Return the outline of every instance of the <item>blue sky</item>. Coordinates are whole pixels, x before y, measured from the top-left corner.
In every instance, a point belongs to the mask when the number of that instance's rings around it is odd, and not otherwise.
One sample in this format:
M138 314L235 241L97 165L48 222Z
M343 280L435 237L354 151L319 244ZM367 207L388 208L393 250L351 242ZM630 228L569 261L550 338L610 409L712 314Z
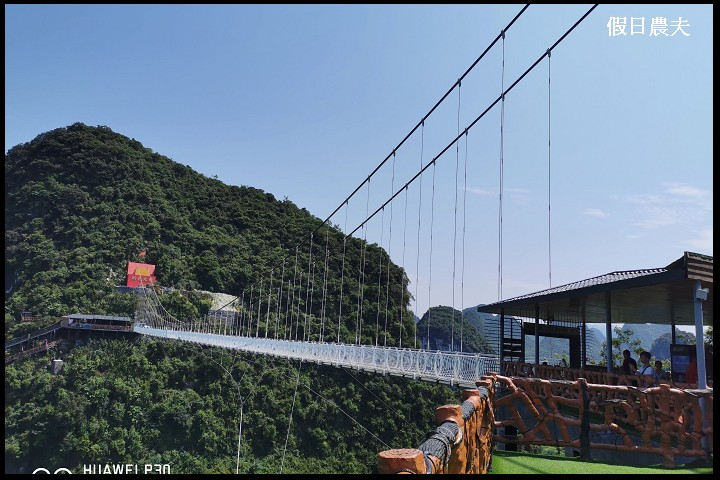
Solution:
M204 174L232 185L249 185L290 200L324 221L383 161L521 9L523 5L5 5L5 151L43 132L77 122L106 126ZM689 251L712 255L713 5L600 5L542 61L506 97L503 114L498 103L406 191L354 235L382 245L408 273L419 313L436 304L467 308L619 270L663 267ZM531 5L463 82L369 182L330 221L349 233L447 146L507 88L592 7L588 5ZM626 18L626 35L609 35L610 17ZM650 36L652 18L666 18L669 35ZM502 150L502 243L500 232L500 168Z

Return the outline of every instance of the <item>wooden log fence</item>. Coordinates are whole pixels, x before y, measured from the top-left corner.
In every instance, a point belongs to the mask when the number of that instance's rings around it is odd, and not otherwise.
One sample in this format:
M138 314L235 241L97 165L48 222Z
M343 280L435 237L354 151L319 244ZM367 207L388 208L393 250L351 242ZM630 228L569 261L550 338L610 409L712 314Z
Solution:
M385 450L378 455L379 473L487 473L491 468L493 447L497 444L521 444L544 445L578 450L581 460L591 460L593 449L657 455L664 467L674 468L679 457L709 458L713 451L713 390L682 389L666 384L646 388L624 384L589 383L584 377L551 380L522 376L509 377L492 374L477 382L477 388L462 391L462 405L445 405L437 408L435 414L437 426L418 448ZM505 434L512 426L518 435ZM594 380L607 379L595 375Z

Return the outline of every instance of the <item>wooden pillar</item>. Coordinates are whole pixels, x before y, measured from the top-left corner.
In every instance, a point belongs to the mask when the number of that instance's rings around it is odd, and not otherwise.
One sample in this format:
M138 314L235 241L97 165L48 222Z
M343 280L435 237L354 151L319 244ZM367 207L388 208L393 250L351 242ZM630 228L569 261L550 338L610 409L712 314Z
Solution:
M427 474L427 469L423 452L418 449L392 449L378 453L379 473L384 474L408 473L421 474Z

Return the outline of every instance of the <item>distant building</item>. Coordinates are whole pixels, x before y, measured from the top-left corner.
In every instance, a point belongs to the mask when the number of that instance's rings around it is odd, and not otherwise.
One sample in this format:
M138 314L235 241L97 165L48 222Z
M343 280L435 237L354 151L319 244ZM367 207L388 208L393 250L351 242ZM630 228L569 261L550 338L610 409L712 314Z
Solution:
M72 329L107 330L114 330L129 331L132 327L132 318L126 317L104 315L84 314L76 313L67 315L61 317L60 322L61 327Z

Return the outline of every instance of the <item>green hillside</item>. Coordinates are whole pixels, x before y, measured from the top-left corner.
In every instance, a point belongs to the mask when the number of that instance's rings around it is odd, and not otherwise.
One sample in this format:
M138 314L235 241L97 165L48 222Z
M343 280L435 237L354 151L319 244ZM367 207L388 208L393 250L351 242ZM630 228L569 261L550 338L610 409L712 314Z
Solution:
M354 342L358 299L358 273L363 258L365 278L371 278L361 297L364 316L376 318L378 305L389 305L387 345L397 345L414 327L405 272L389 262L385 251L354 238L345 239L336 227L321 227L321 221L287 199L277 200L272 194L247 186L231 186L204 176L112 130L78 123L43 134L8 151L5 158L5 340L54 322L58 316L76 312L132 316L136 297L116 292L115 286L124 284L126 264L146 250L145 262L155 264L158 282L164 286L239 294L264 281L284 263L298 259L305 266L321 248L309 245L311 231L334 253L328 256L327 300L293 306L309 314L308 328L317 331L321 317L340 318L340 341ZM58 375L48 373L49 356L27 359L6 367L5 412L6 473L26 472L34 466L72 466L95 463L171 463L174 473L235 472L240 411L243 415L240 472L247 473L290 472L373 473L378 452L390 448L411 448L420 444L433 427L435 406L458 402L457 393L446 387L319 366L288 362L185 345L142 340L131 344L121 340L103 340L60 354L66 365ZM362 344L373 343L376 328L368 323L362 330ZM21 311L31 311L39 321L19 323ZM337 336L338 322L325 324L326 335ZM389 280L390 296L376 279Z
M346 240L337 228L320 227L323 222L286 199L278 202L273 195L251 187L228 186L215 179L208 178L104 127L90 127L78 124L44 133L32 141L10 149L5 160L6 289L6 311L16 320L24 309L39 317L49 318L77 311L127 315L133 310L126 297L114 294L113 286L124 283L126 262L138 259L138 252L146 251L145 262L157 265L156 274L160 284L182 289L201 289L238 295L279 272L285 260L289 268L296 260L300 266L318 260L319 245L310 245L310 233L324 240L323 249L333 253L328 259L327 295L333 302L314 302L309 313L319 319L324 305L326 317L335 315L342 297L344 317L340 338L355 339L358 275L344 275L341 295L341 272L359 272L363 260L364 278L390 280L389 300L385 302L385 288L379 288L376 279L363 288L363 313L369 318L376 318L378 306L389 305L390 332L387 344L396 345L400 322L408 332L413 327L412 313L398 305L400 298L408 304L407 279L394 263L389 270L386 251L351 237ZM375 334L374 325L365 325L362 343L371 343ZM337 326L333 321L327 334L336 335ZM402 296L400 284L407 290Z

